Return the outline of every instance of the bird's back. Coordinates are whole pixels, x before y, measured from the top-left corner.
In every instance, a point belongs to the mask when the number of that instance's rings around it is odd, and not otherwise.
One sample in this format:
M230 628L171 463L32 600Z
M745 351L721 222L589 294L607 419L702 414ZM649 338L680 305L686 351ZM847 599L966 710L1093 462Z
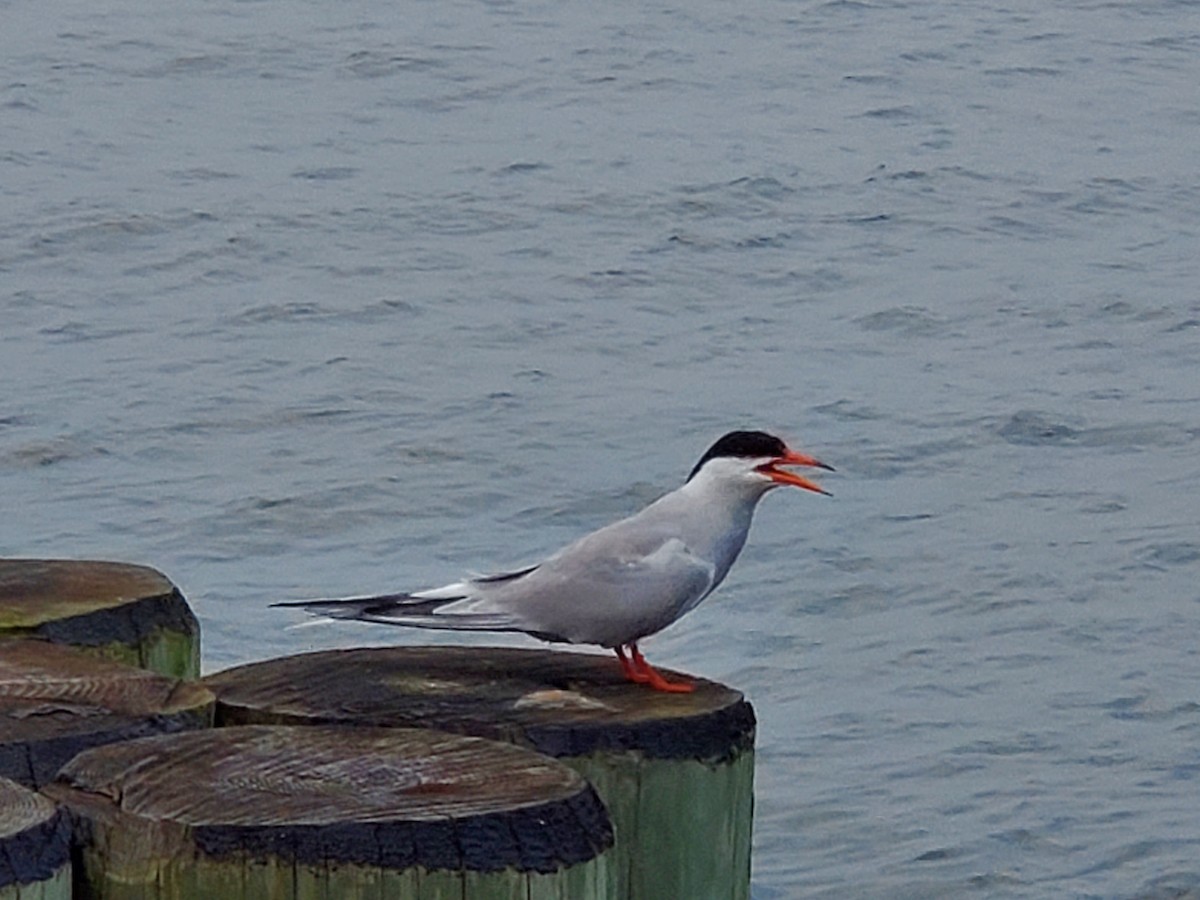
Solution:
M727 515L716 515L703 498L681 490L667 495L635 515L588 534L518 577L478 581L473 584L478 602L471 608L508 612L523 629L568 641L613 646L630 643L662 629L700 602L724 578L745 541L753 505L745 511L722 508Z

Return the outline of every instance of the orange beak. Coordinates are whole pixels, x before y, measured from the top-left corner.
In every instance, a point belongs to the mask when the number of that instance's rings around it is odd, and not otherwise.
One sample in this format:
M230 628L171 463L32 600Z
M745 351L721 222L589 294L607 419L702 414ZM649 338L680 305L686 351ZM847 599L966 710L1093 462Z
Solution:
M784 455L758 467L758 471L765 475L775 482L782 485L790 485L814 492L830 496L831 494L813 481L791 472L778 469L777 466L803 466L823 469L829 471L834 471L833 467L823 463L813 457L788 450Z

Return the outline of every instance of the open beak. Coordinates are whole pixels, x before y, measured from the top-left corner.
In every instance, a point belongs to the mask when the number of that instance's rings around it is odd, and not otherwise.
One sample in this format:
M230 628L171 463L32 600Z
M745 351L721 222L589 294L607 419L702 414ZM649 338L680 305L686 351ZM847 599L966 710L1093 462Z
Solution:
M775 482L782 485L790 485L831 497L830 493L814 482L792 472L779 469L778 466L802 466L834 471L833 467L823 463L813 457L788 450L784 455L758 467L758 471L765 475Z

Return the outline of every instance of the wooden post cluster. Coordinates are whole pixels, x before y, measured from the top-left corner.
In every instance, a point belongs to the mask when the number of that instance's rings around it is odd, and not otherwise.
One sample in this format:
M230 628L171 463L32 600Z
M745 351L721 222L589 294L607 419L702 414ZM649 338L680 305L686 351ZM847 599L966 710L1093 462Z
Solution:
M130 900L400 898L407 900L747 900L749 893L755 718L741 693L702 679L692 694L662 694L624 681L611 657L558 651L433 647L330 651L241 666L198 681L199 628L178 589L154 569L113 563L0 559L0 900ZM68 845L74 845L73 895Z
M746 898L749 894L755 720L752 709L739 692L702 680L692 694L663 694L624 682L613 659L593 654L493 648L416 647L332 651L301 655L233 668L204 680L218 698L217 722L223 725L259 723L375 725L430 728L512 742L558 759L590 779L610 812L617 835L618 896L643 900L687 898Z

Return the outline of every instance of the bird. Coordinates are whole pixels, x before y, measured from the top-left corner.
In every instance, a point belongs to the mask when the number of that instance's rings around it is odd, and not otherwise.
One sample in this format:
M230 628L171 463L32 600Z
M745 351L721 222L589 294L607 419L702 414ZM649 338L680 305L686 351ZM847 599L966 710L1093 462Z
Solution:
M442 587L405 593L281 602L271 606L296 607L325 618L435 629L523 633L551 642L598 645L615 652L625 679L662 692L683 693L694 690L692 682L668 680L648 663L637 645L692 610L721 584L745 544L756 506L767 492L785 485L829 496L824 487L784 467L832 468L814 457L792 450L782 439L762 431L736 430L721 436L700 458L682 485L634 514L581 537L538 564L494 574L468 577Z

